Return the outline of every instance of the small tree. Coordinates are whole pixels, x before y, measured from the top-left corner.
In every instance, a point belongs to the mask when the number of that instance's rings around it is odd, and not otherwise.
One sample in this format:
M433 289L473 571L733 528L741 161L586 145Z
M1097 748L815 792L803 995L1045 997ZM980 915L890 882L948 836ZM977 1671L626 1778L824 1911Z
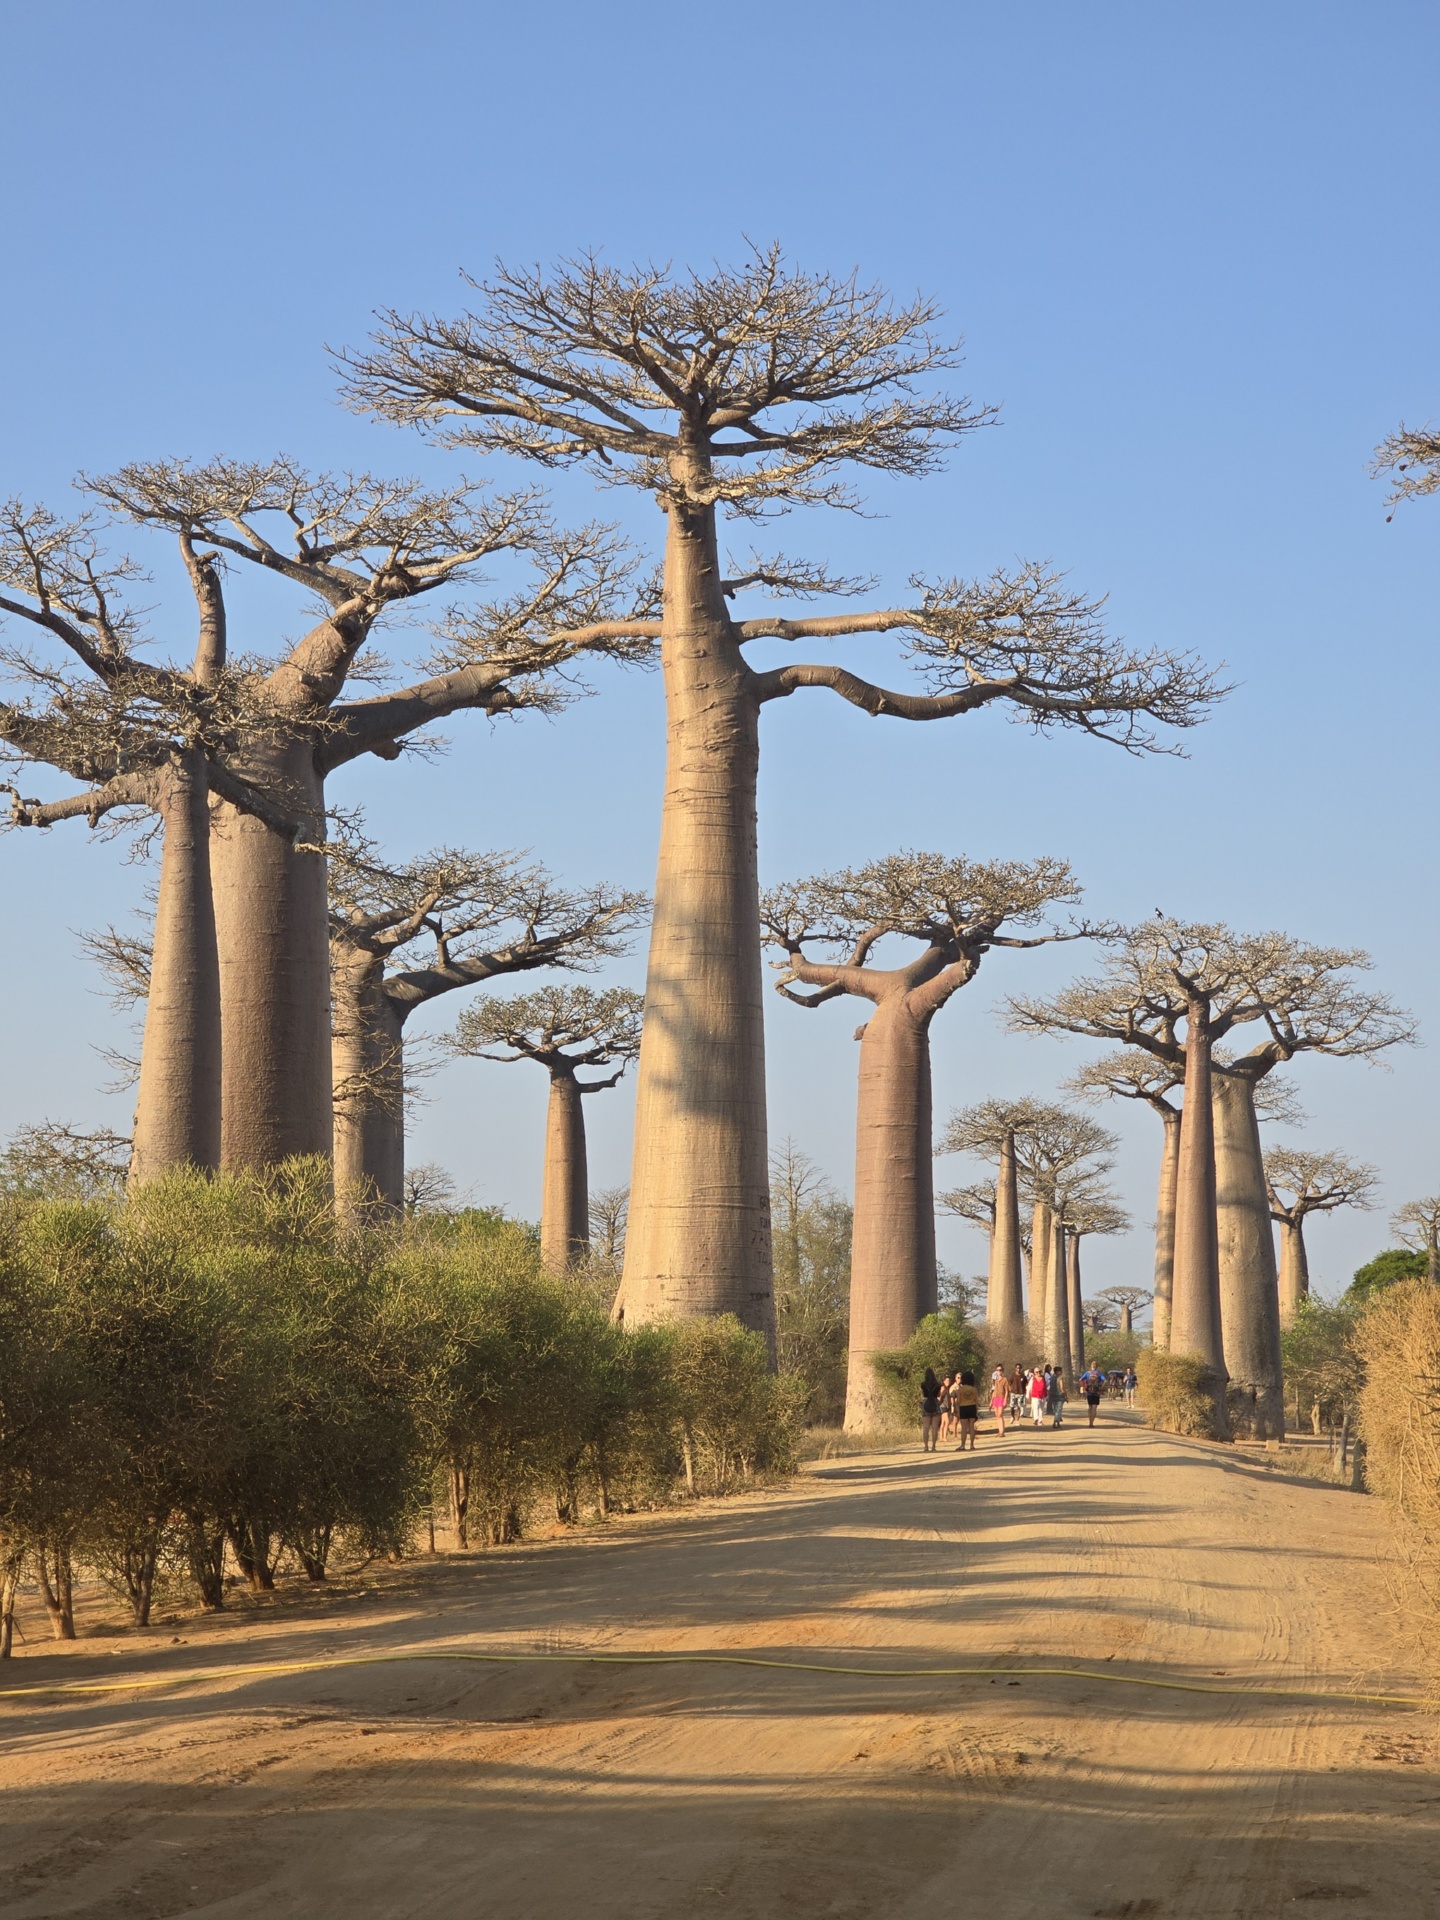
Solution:
M627 1321L728 1312L769 1333L771 1296L761 980L757 952L756 793L761 706L812 689L828 689L869 715L928 722L1000 704L1040 729L1069 725L1143 752L1154 745L1147 723L1194 726L1220 692L1191 659L1129 648L1105 634L1099 607L1044 567L1027 563L984 580L916 579L911 604L847 613L834 603L864 586L778 555L723 565L719 542L722 515L754 521L792 506L852 506L846 469L919 476L935 470L943 449L990 417L930 388L959 358L932 330L938 311L927 299L898 305L856 280L795 270L770 246L702 276L653 267L613 269L590 254L547 273L501 267L475 290L474 310L452 319L389 312L370 350L346 358L353 402L448 441L558 466L590 460L603 484L635 484L667 517L661 617L609 630L659 642L667 696L668 757L647 995L650 1012L639 1068L634 1188L623 1292ZM890 691L830 662L750 666L749 644L899 633L923 674L919 690ZM829 602L818 614L735 618L730 602L750 589Z
M610 988L597 993L582 987L552 987L508 1000L488 997L465 1009L447 1045L455 1055L508 1062L531 1060L545 1068L550 1078L541 1223L541 1261L551 1273L564 1273L587 1255L589 1244L589 1193L583 1097L615 1086L639 1050L643 997L626 988ZM604 1078L581 1081L579 1070L615 1064L616 1071Z
M1375 1295L1402 1281L1428 1276L1426 1255L1404 1248L1392 1248L1384 1251L1370 1260L1355 1272L1343 1298L1344 1302L1359 1312Z
M1279 1274L1281 1327L1289 1326L1302 1300L1310 1294L1309 1268L1303 1225L1310 1214L1350 1206L1370 1210L1379 1178L1376 1168L1354 1162L1339 1153L1318 1154L1291 1148L1275 1148L1265 1155L1264 1166L1272 1219L1280 1226L1282 1247Z
M1119 1331L1130 1336L1134 1330L1134 1314L1153 1301L1153 1295L1149 1290L1129 1287L1113 1287L1100 1293L1096 1304L1102 1305L1113 1314L1112 1327L1118 1322ZM1096 1328L1101 1332L1107 1329Z
M774 1228L777 1357L780 1371L803 1381L807 1394L803 1415L807 1425L839 1425L845 1405L853 1211L811 1160L788 1139L772 1155L771 1211Z

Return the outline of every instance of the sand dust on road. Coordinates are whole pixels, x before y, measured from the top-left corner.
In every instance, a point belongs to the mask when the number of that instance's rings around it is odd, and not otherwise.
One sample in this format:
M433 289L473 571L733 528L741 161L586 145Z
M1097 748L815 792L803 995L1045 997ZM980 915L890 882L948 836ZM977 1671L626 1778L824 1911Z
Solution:
M1090 1679L877 1679L719 1667L477 1666L443 1661L194 1682L183 1690L0 1702L0 1909L8 1920L199 1915L270 1920L552 1920L677 1920L693 1914L807 1920L1114 1917L1419 1916L1440 1911L1440 1741L1432 1714L1383 1706L1155 1691ZM1114 1423L985 1440L977 1455L890 1453L822 1462L786 1490L616 1523L572 1538L388 1570L375 1593L302 1613L186 1623L183 1636L30 1648L3 1673L6 1687L393 1650L728 1651L857 1665L1063 1665L1224 1685L1413 1694L1424 1689L1385 1582L1386 1518L1376 1502L1269 1472L1255 1458Z

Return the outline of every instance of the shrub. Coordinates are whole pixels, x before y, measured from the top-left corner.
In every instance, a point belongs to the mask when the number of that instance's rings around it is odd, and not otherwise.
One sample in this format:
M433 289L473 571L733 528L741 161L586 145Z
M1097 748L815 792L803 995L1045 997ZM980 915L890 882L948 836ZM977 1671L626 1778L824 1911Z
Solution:
M1136 1361L1140 1400L1152 1428L1184 1435L1209 1437L1213 1430L1213 1402L1204 1388L1205 1366L1198 1358L1150 1348L1143 1349Z
M1404 1280L1428 1277L1428 1262L1424 1253L1405 1248L1391 1248L1382 1252L1356 1271L1344 1297L1345 1303L1357 1311L1367 1305L1374 1295Z
M897 1428L914 1426L920 1418L920 1385L928 1367L941 1379L964 1369L972 1370L982 1387L989 1367L986 1350L981 1334L953 1307L923 1318L904 1347L873 1355L874 1372L881 1383L891 1423Z
M1440 1289L1423 1279L1408 1279L1380 1292L1357 1321L1354 1343L1367 1371L1360 1397L1360 1432L1366 1446L1366 1475L1369 1486L1393 1504L1401 1553L1432 1603L1440 1604Z

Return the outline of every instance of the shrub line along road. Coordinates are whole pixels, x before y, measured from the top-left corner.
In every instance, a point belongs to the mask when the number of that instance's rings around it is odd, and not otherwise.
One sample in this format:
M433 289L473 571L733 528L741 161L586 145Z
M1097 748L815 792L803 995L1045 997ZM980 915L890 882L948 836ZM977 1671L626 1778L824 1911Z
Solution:
M1388 1521L1378 1502L1268 1472L1258 1460L1112 1423L982 1441L978 1455L889 1453L821 1462L787 1490L616 1523L576 1537L385 1571L375 1592L182 1627L183 1651L166 1635L55 1650L33 1641L4 1684L123 1683L192 1670L183 1688L0 1702L0 1903L9 1920L59 1916L513 1916L564 1909L597 1920L690 1914L927 1917L951 1904L991 1916L1223 1916L1419 1914L1431 1909L1440 1838L1437 1720L1428 1710L1254 1692L1415 1696L1425 1688L1387 1583ZM450 1658L367 1663L399 1652L641 1655L654 1651L839 1667L1011 1667L1026 1677L884 1677L725 1665L480 1664ZM1103 1670L1237 1692L1174 1692L1034 1671L1042 1666ZM368 1662L266 1675L260 1666L339 1659Z

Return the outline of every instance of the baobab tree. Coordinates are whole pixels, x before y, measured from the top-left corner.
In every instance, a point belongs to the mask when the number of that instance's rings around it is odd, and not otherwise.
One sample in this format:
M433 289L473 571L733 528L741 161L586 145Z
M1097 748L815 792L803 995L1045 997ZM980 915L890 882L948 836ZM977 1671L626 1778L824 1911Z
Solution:
M932 332L938 309L923 298L900 306L856 280L796 271L774 246L706 275L609 267L590 255L546 273L501 267L475 289L475 308L453 320L388 312L369 350L346 357L351 402L441 439L556 466L591 460L602 483L638 485L667 515L661 618L614 626L616 634L659 640L667 703L667 764L639 1081L631 1217L622 1290L628 1320L731 1311L756 1328L771 1325L762 999L757 937L756 798L761 707L805 689L827 689L869 714L928 722L1000 704L1038 728L1074 727L1143 752L1156 746L1150 725L1193 727L1223 690L1189 657L1129 647L1105 633L1099 606L1042 565L1024 564L982 580L916 577L909 605L835 612L834 597L859 593L862 584L777 556L721 565L721 517L753 521L793 506L852 506L845 468L917 477L935 471L945 449L991 416L931 387L958 364L958 350ZM922 675L916 691L892 691L830 662L750 666L747 645L895 632ZM751 589L832 603L817 615L734 618L730 602Z
M8 664L48 698L39 715L21 710L5 736L16 752L60 766L88 784L59 803L18 809L23 825L79 816L94 821L127 806L157 807L164 826L154 994L153 1074L142 1073L137 1151L144 1177L180 1159L211 1166L217 1157L227 1168L261 1167L296 1153L331 1153L332 1137L324 785L330 772L365 753L394 760L415 731L462 708L502 714L560 698L550 673L589 649L633 657L650 644L594 626L626 590L628 556L607 528L557 532L533 493L496 496L466 482L439 493L366 475L309 475L287 460L138 463L80 485L115 518L175 535L200 608L200 638L192 670L142 659L139 622L120 597L139 572L131 560L105 561L93 514L68 522L12 503L0 553L0 610L46 631L77 667L11 654ZM358 699L341 698L376 628L395 607L474 579L482 563L507 556L518 572L513 593L451 614L423 681ZM323 615L298 641L233 659L221 569L243 560L315 596ZM110 745L84 759L44 750L72 713L108 705ZM203 1109L183 1126L163 1123L177 1084ZM137 788L129 734L141 733L140 771L162 776Z
M1232 1407L1243 1430L1265 1438L1284 1435L1278 1285L1255 1102L1255 1086L1276 1067L1307 1051L1368 1058L1413 1037L1413 1023L1383 995L1363 990L1351 976L1371 964L1362 952L1309 946L1277 932L1243 937L1220 925L1184 923L1160 916L1113 939L1105 974L1076 983L1047 1003L1011 1002L1012 1023L1023 1030L1064 1031L1117 1040L1183 1069L1185 1090L1177 1172L1175 1246L1170 1339L1172 1349L1200 1359L1216 1437L1230 1437ZM1261 1023L1266 1037L1241 1058L1216 1060L1216 1048L1236 1027Z
M550 1081L541 1218L541 1258L548 1269L559 1274L574 1266L588 1252L590 1223L586 1137L582 1098L616 1085L640 1048L643 997L619 986L596 992L584 987L556 986L508 999L486 996L463 1011L447 1046L455 1055L508 1062L531 1060L547 1069ZM617 1069L607 1077L581 1081L580 1070L611 1065Z
M1133 1334L1135 1313L1154 1301L1152 1291L1139 1288L1115 1287L1104 1290L1097 1298L1098 1302L1113 1310L1121 1332L1127 1336Z
M1169 1347L1176 1195L1181 1117L1180 1105L1168 1096L1184 1088L1183 1050L1163 1058L1131 1047L1099 1058L1072 1076L1064 1088L1092 1101L1114 1098L1142 1101L1159 1116L1164 1129L1154 1230L1154 1285L1146 1297L1153 1301L1152 1344L1161 1351ZM1255 1090L1258 1118L1297 1121L1301 1117L1289 1087L1270 1079ZM1101 1025L1109 1029L1108 1008L1101 1013Z
M1440 431L1429 426L1419 429L1406 428L1403 424L1377 448L1370 469L1373 475L1392 474L1387 520L1393 519L1394 509L1402 500L1421 497L1440 491Z
M1027 1098L1019 1101L990 1100L953 1113L936 1150L937 1156L964 1152L1003 1169L1007 1149L1014 1159L1020 1196L1031 1206L1030 1291L1026 1305L1032 1347L1044 1347L1049 1358L1068 1365L1071 1341L1064 1211L1097 1197L1098 1179L1112 1168L1116 1137L1087 1117L1062 1106Z
M942 1006L974 977L986 953L1080 937L1084 930L1008 933L1002 928L1039 928L1049 907L1075 902L1080 891L1067 864L1057 860L982 864L935 854L910 852L771 890L760 901L764 938L783 953L776 990L793 1003L812 1010L844 995L870 1001L875 1011L861 1028L850 1309L850 1361L845 1420L849 1430L866 1430L881 1422L886 1406L871 1356L904 1344L921 1318L937 1309L929 1027ZM886 939L918 943L920 954L891 968L874 965L877 950Z
M402 1212L405 1199L405 1026L415 1010L444 994L511 974L550 968L583 971L623 951L647 904L644 896L602 886L579 890L563 889L545 869L508 854L439 849L398 866L384 864L372 844L353 830L330 844L330 908L333 1008L336 1201L349 1218L380 1218ZM434 949L423 963L410 951L422 940Z
M1379 1175L1373 1166L1357 1163L1336 1152L1316 1153L1281 1147L1265 1153L1264 1170L1272 1219L1280 1228L1279 1301L1282 1328L1292 1325L1298 1307L1310 1294L1308 1258L1303 1225L1310 1214L1350 1206L1368 1210L1373 1206Z
M1081 1241L1088 1236L1107 1237L1130 1231L1131 1221L1114 1196L1095 1181L1081 1179L1069 1190L1062 1184L1056 1209L1064 1234L1067 1310L1066 1314L1072 1385L1085 1365L1084 1329L1085 1323L1081 1266Z
M1427 1274L1431 1284L1440 1284L1440 1194L1405 1203L1392 1217L1390 1225L1404 1245L1426 1254Z

